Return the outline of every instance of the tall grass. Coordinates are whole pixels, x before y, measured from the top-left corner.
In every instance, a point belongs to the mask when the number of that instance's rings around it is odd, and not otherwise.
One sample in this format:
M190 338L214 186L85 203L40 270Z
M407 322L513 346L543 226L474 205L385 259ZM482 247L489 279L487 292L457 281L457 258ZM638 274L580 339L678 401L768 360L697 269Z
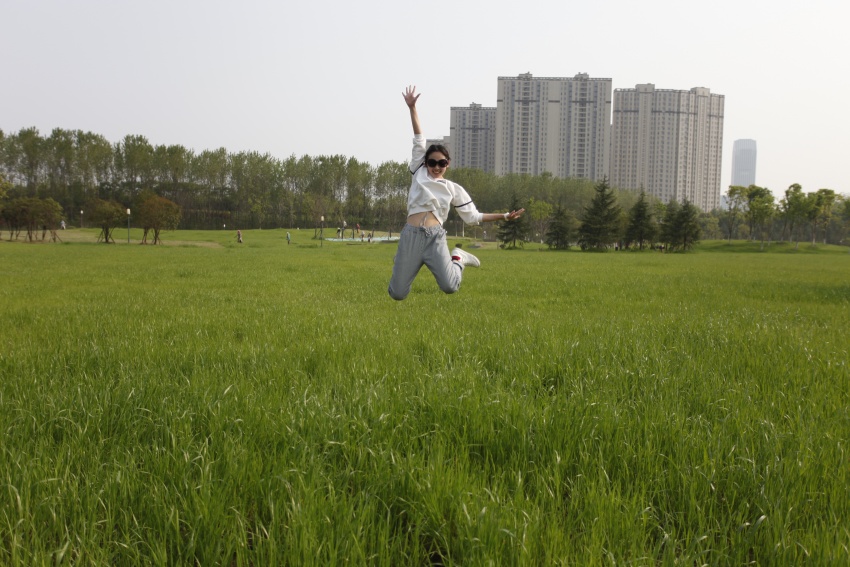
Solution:
M240 247L227 232L170 234L209 246L35 245L0 243L0 425L3 435L0 463L0 564L370 565L711 564L829 564L850 562L848 334L850 319L850 259L846 254L593 254L479 249L482 268L466 270L460 293L446 297L424 269L407 300L394 303L386 293L395 246L316 242L299 230L288 247L282 231L247 231Z

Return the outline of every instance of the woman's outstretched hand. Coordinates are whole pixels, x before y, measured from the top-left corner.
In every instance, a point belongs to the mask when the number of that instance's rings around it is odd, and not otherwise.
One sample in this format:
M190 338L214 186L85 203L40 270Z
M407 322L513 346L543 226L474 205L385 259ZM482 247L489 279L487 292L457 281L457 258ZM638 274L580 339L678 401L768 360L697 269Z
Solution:
M419 97L421 93L416 95L415 89L416 90L415 86L408 86L403 94L403 96L408 107L414 108Z

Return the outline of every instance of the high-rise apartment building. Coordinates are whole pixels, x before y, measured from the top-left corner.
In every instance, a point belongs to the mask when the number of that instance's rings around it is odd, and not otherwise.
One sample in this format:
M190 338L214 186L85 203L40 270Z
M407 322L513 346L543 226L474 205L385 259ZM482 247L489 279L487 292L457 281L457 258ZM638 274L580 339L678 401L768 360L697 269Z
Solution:
M656 90L654 84L642 84L633 89L615 89L614 94L610 180L612 185L623 189L644 190L666 203L674 199L680 203L687 200L704 211L712 210L720 205L722 141L724 112L724 96L711 93L708 88L697 87L689 90Z
M454 153L452 147L452 143L451 136L446 136L442 138L426 138L426 149L432 145L442 145L446 147L450 153L451 157L454 158ZM454 162L454 159L451 160Z
M747 187L751 185L755 185L756 173L757 145L756 141L751 139L740 139L733 142L731 185Z
M450 107L450 136L452 143L450 150L452 155L452 166L474 168L493 173L495 169L496 107L484 107L480 104L472 103L467 107Z
M572 78L534 78L529 72L515 77L499 77L496 110L495 171L497 175L512 173L537 175L548 172L557 177L568 177L600 180L609 173L609 160L612 80L607 78L590 78L587 74L581 73Z

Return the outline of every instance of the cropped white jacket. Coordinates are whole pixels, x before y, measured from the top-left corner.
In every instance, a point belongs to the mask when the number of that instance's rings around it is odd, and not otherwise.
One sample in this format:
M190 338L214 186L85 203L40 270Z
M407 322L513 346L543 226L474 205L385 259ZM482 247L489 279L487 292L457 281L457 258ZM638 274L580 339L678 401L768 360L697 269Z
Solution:
M413 176L408 196L408 215L429 211L433 213L442 225L446 221L451 205L455 207L460 217L468 224L476 224L482 221L483 214L479 212L466 191L462 186L446 179L435 179L430 176L424 162L426 150L426 139L424 135L418 134L413 137L412 159L409 166L409 170Z

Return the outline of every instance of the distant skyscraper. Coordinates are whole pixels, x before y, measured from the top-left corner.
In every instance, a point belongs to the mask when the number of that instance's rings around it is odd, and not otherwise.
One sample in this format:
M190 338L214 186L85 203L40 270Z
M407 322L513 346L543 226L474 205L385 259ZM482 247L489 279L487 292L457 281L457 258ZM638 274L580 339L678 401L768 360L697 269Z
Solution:
M515 77L499 77L496 110L495 171L497 175L512 173L537 175L548 172L557 177L599 180L608 174L609 164L612 79L606 78L590 78L587 74L581 73L572 78L533 78L529 72Z
M450 130L452 162L453 167L474 168L493 173L495 168L496 107L483 107L479 104L471 103L469 107L450 107Z
M710 89L699 87L688 90L656 90L653 84L642 84L633 89L615 89L614 102L610 180L612 185L624 189L643 190L665 202L687 200L704 211L709 211L720 206L720 185L724 107L724 96L710 93Z
M740 139L733 142L731 185L747 187L751 185L755 185L756 173L757 149L757 144L755 140L749 139Z

